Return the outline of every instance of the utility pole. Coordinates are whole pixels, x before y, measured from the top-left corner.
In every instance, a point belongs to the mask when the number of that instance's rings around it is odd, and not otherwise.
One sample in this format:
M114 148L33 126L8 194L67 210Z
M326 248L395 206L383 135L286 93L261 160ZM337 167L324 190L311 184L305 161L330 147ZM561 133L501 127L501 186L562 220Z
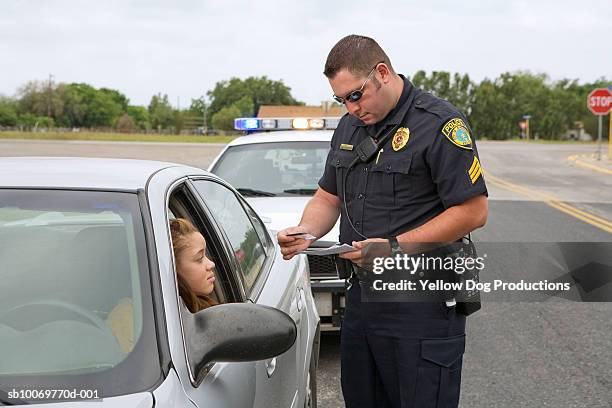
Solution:
M50 119L51 117L51 103L52 91L52 87L53 75L49 74L48 84L47 89L47 115Z
M203 127L204 135L207 135L208 131L207 124L207 107L205 99L205 96L202 97L203 113Z

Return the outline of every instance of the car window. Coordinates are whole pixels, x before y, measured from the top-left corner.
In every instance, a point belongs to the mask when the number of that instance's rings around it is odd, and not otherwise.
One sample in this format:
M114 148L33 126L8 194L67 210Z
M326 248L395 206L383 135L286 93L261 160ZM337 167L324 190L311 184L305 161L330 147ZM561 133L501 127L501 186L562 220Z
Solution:
M267 252L273 249L273 243L271 239L267 229L263 222L261 221L255 212L242 198L240 200L245 210L249 216L257 233L259 237L260 241L265 248Z
M239 266L245 289L249 294L259 275L266 258L266 253L257 231L252 223L252 219L242 206L237 196L228 188L216 182L207 180L197 180L193 183L218 223L225 231L232 246L233 253Z
M207 215L192 196L188 187L183 184L175 189L170 196L169 202L168 215L169 220L180 218L186 219L196 227L206 240L206 256L215 263L215 271L216 279L214 291L210 296L215 299L218 303L225 303L235 301L242 301L241 297L238 293L235 282L230 282L233 274L231 272L232 267L229 264L219 237L215 233L211 221Z
M87 374L104 388L106 395L120 394L133 385L136 372L151 370L155 380L155 371L150 366L157 356L144 228L137 195L129 193L49 190L0 190L0 339L0 383L7 384L21 376L36 376L38 383L71 384L72 380L59 380L57 376L68 377L75 372Z
M330 146L329 142L314 142L284 142L266 143L234 146L227 149L214 166L212 172L218 175L239 190L247 188L280 195L288 195L297 194L312 195L318 186L318 181L323 173L327 156Z
M244 294L242 290L242 284L235 272L236 265L235 260L228 258L229 250L224 238L220 236L210 213L208 209L204 208L192 189L186 184L180 184L170 194L167 212L169 221L173 219L180 218L187 220L203 235L206 241L206 256L215 263L215 276L214 291L206 297L213 299L212 307L218 304L244 301ZM179 317L183 322L183 327L186 327L186 320L195 311L190 309L182 294L179 298ZM194 342L187 338L190 334L182 332L188 361L198 355L198 351L194 349ZM195 379L198 375L198 367L188 364L191 380L195 385ZM177 292L181 295L181 289L177 287ZM177 267L175 258L175 269Z

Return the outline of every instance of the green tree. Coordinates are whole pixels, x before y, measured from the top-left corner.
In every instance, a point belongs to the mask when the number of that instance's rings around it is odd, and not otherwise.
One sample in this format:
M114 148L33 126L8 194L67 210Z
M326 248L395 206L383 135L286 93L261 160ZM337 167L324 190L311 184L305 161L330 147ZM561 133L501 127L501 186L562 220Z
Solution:
M551 90L546 74L532 74L528 72L518 72L514 73L503 73L494 81L485 79L475 88L469 120L476 135L492 139L505 139L518 136L520 132L518 125L524 115L531 115L530 130L532 135L537 133L542 137L550 138L562 132L564 128L563 123L556 112L558 108L555 101L551 99Z
M241 116L239 108L232 104L231 106L223 108L212 116L212 124L215 129L226 130L226 131L234 129L234 119Z
M38 81L34 80L27 83L18 89L18 113L30 113L36 116L46 116L56 118L63 114L64 106L65 84L56 84L46 81Z
M14 100L4 97L0 97L0 126L14 126L18 124L17 104Z
M489 79L485 79L475 88L469 121L473 131L477 138L500 139L507 137L507 135L512 133L512 124L511 119L500 113L504 103L503 97L497 88L495 83Z
M126 113L127 114L124 114L118 119L116 128L119 132L124 133L133 133L136 128L136 123L132 117Z
M254 104L252 100L249 96L245 96L233 103L232 106L236 107L240 112L240 116L245 117L251 117L255 115L254 108Z
M192 99L191 102L189 110L191 116L198 116L202 117L204 113L205 106L205 102L203 98L199 98L197 99Z
M420 70L415 73L411 80L415 86L422 89L450 102L462 112L467 115L470 113L473 94L474 85L467 74L461 75L456 73L451 77L450 72L440 71L433 71L429 77L424 70Z
M111 127L115 123L117 118L123 113L122 106L114 100L113 96L104 92L96 92L93 99L88 102L88 112L86 116L88 120L88 126L93 127Z
M119 91L107 88L100 88L99 91L102 94L106 95L113 100L116 104L120 106L123 113L126 113L129 105L129 100L126 96L119 92Z
M149 113L146 107L130 105L127 109L127 113L134 121L137 127L142 130L148 130L151 126L149 117Z
M88 101L94 98L95 89L87 84L82 84L73 83L66 86L65 101L64 111L62 117L59 122L64 126L77 127L84 127L88 126L87 117L89 110Z
M174 118L173 123L174 130L176 134L180 134L183 129L185 126L185 118L188 114L188 110L186 110L182 111L177 109L173 111Z
M303 104L292 97L290 88L281 81L273 81L264 76L262 77L250 77L244 80L237 78L232 78L228 81L223 81L217 82L213 90L206 93L211 102L208 111L209 119L224 108L229 107L238 102L237 108L242 113L244 109L251 116L256 114L260 106L269 104L274 105L298 105ZM246 99L250 99L252 103L252 107L246 103ZM246 108L251 108L247 111Z
M63 99L64 101L63 114L57 117L59 123L65 126L80 127L112 127L121 115L125 112L119 92L110 90L99 90L85 83L72 83L64 86Z
M170 105L167 94L162 95L159 93L153 96L149 104L148 109L150 122L152 127L159 130L162 129L168 129L174 124L175 118L172 106Z
M31 113L26 113L19 116L18 125L23 126L27 128L50 128L55 126L53 119L46 116L37 116Z

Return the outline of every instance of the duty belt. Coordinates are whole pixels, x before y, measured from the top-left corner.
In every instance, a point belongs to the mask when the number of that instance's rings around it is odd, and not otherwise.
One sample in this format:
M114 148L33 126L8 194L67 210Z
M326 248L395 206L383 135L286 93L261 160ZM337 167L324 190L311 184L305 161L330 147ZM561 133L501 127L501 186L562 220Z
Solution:
M367 282L367 275L372 272L360 267L353 263L351 263L352 271L350 277L346 279L347 283L346 291L350 290L354 282L353 279L356 279L361 285ZM419 271L412 275L413 279L418 279L425 278L426 274L424 271ZM448 307L452 307L456 305L456 302L454 298L447 298L445 302Z

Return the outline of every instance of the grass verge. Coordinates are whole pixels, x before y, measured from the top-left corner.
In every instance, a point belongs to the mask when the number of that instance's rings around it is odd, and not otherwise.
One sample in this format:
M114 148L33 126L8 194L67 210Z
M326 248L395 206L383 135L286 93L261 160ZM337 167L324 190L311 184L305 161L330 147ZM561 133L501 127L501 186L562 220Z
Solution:
M141 142L161 142L184 143L227 143L239 136L238 135L226 136L176 135L156 134L134 134L112 133L84 132L26 132L4 131L0 133L0 139L46 140L73 140L96 141L118 141Z

